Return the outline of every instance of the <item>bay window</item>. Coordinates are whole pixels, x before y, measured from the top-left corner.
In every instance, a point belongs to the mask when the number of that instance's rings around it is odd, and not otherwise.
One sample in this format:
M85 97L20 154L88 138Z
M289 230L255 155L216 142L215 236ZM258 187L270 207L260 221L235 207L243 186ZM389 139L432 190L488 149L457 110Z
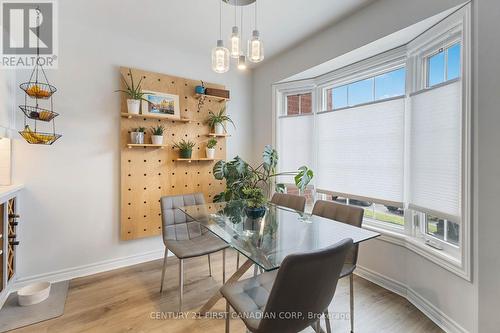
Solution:
M343 68L339 73L332 72L308 81L306 87L301 87L301 82L288 83L286 88L275 87L277 117L275 137L278 151L280 171L293 170L307 164L316 172L312 185L308 190L308 196L358 206L365 210L363 227L389 231L388 236L404 239L419 253L466 278L470 278L470 268L468 264L469 214L468 210L470 179L468 174L470 161L469 102L466 97L470 88L466 65L466 37L463 32L466 19L458 13L459 20L453 17L445 23L439 24L401 48ZM308 107L301 106L304 98Z

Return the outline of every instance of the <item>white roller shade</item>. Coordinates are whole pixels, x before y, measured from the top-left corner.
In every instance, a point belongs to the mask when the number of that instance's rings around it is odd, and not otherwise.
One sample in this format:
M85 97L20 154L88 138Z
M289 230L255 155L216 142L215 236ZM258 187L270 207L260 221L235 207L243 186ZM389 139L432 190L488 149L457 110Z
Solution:
M410 168L410 176L409 203L412 208L454 221L459 223L461 214L461 120L462 116L461 99L461 82L458 81L415 94L411 97Z
M393 100L319 114L317 120L318 138L317 191L324 190L351 196L399 204L403 203L404 134L404 110L405 106L404 97Z
M313 140L314 136L313 129L313 115L305 115L303 116L291 116L279 118L279 126L278 149L279 153L278 168L279 171L295 171L300 167L304 165L312 167L313 155ZM293 183L292 177L282 177L280 181L289 183Z

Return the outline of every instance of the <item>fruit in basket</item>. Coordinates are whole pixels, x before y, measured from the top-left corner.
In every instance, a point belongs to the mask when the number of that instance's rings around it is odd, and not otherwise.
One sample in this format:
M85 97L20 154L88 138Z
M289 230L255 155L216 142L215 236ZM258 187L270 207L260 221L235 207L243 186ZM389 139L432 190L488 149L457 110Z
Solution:
M45 144L49 143L54 139L54 135L37 133L32 131L28 124L27 126L26 124L25 129L22 133L23 133L23 136L29 143L34 144Z
M50 96L50 92L46 90L45 90L41 87L39 85L35 84L27 89L26 92L29 96L37 98L46 98Z
M41 111L38 115L39 119L42 120L50 120L51 116L51 112L47 111Z
M38 119L40 117L38 112L34 111L33 111L29 113L30 117L30 118L34 119Z

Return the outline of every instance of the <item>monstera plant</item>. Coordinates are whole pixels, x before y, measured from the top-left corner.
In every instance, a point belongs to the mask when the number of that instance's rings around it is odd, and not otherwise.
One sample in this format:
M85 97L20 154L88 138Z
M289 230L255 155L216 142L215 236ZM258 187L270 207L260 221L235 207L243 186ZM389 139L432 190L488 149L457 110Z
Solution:
M251 165L238 156L228 162L224 161L220 161L216 163L213 169L213 174L216 180L226 180L226 189L214 197L215 202L238 200L248 200L250 209L259 210L273 192L273 187L276 192L283 192L285 188L285 184L276 183L276 177L281 176L294 176L295 184L302 192L313 178L313 171L306 166L300 167L297 171L283 172L276 172L278 160L278 154L276 150L267 144L263 152L262 159L262 163L256 167L251 166ZM256 212L254 216L259 215Z

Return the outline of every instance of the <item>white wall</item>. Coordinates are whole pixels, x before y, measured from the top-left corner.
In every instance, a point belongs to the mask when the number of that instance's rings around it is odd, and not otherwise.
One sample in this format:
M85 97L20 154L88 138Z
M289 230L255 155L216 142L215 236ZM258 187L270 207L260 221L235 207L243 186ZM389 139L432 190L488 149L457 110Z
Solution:
M478 332L500 332L500 317L498 313L500 306L500 242L497 237L500 233L500 227L498 210L500 199L500 154L498 146L500 142L500 133L499 129L500 119L500 96L499 92L500 80L500 67L498 62L500 51L500 46L494 32L499 32L500 2L488 0L474 0L475 55L474 98L476 139L476 189L477 194L475 203L476 223L475 241L477 248L475 265L478 291L476 300L479 311L478 318L479 328Z
M46 72L50 80L59 90L54 96L55 110L61 114L56 120L57 130L64 135L56 144L47 147L30 145L18 138L13 143L14 182L25 184L25 189L22 198L22 224L20 228L20 236L18 277L24 279L37 275L80 267L155 251L160 254L164 247L159 237L124 242L119 240L119 202L120 198L119 129L120 96L113 91L120 87L119 66L128 66L163 73L224 84L231 90L232 100L227 108L237 125L237 134L228 140L228 157L237 154L248 158L251 154L250 81L250 76L234 72L218 75L211 71L209 49L206 54L191 54L168 43L168 36L156 43L148 43L102 27L96 28L90 18L108 19L111 28L114 14L101 9L102 1L74 0L59 1L59 69ZM30 72L20 71L18 81L27 80ZM120 7L120 0L112 0L116 7ZM22 129L22 119L18 119L17 127ZM19 92L18 104L24 99ZM106 5L111 7L110 0L106 0Z
M255 137L254 150L254 158L258 158L261 148L272 141L272 84L283 79L348 52L464 2L460 0L454 1L442 1L426 0L420 1L404 0L379 0L367 6L341 21L258 67L254 72L253 92L254 100L254 129L259 131L259 136ZM453 274L405 248L380 240L372 240L362 246L360 253L360 265L378 276L384 277L388 281L393 281L397 289L406 288L410 298L417 297L419 302L426 305L428 312L438 311L437 315L444 319L450 329L474 332L474 306L475 285Z

